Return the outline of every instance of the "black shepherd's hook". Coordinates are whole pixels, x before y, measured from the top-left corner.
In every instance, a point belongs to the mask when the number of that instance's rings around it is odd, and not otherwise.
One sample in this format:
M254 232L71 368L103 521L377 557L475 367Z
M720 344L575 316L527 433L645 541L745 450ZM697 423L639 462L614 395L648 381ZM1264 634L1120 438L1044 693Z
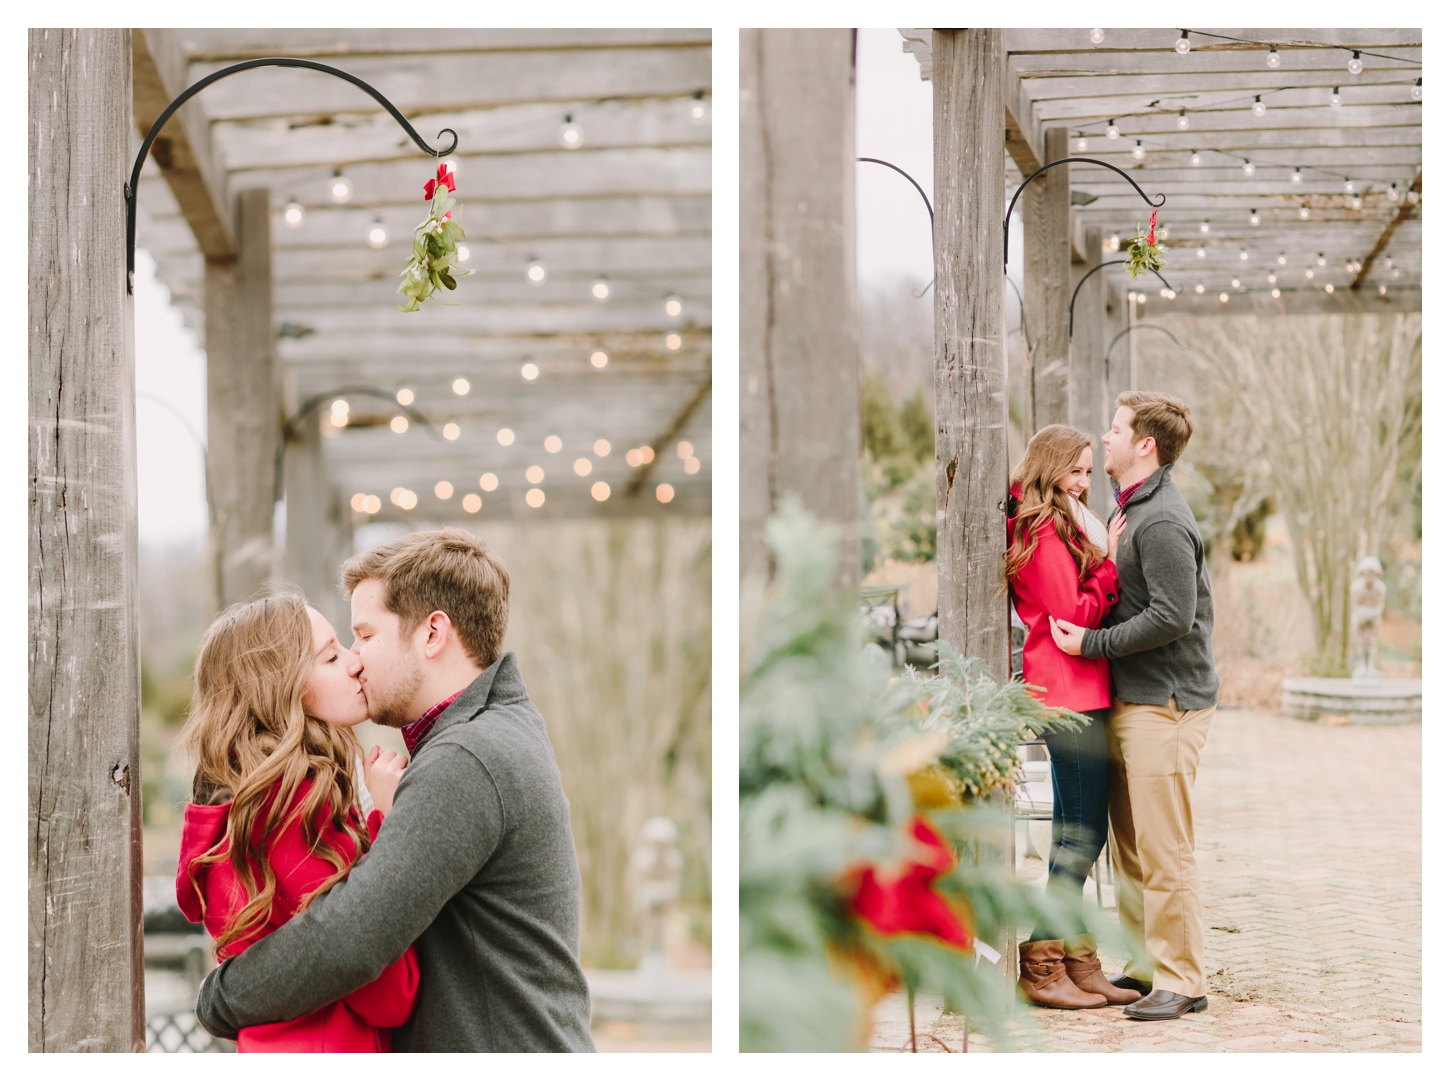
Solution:
M1182 350L1182 343L1166 328L1153 324L1135 324L1125 328L1117 334L1109 345L1104 358L1104 370L1105 378L1109 367L1112 352L1118 341L1131 332L1142 329L1151 329L1163 332Z
M1076 298L1082 286L1091 275L1108 266L1126 263L1126 259L1104 261L1083 275L1074 291L1070 302L1069 337L1073 334L1074 317L1073 315ZM1148 268L1153 273L1162 281L1165 287L1175 292L1179 292L1156 270Z
M221 69L203 78L185 90L167 106L151 127L143 142L134 164L129 183L124 188L128 211L127 232L127 293L133 290L137 201L137 190L142 167L153 142L172 115L188 100L204 88L230 75L249 69L267 66L305 68L319 71L338 77L355 85L366 92L385 108L424 152L438 158L452 153L457 148L458 138L456 131L447 127L439 132L439 139L445 134L452 135L454 141L445 149L436 149L428 145L399 110L377 90L358 77L340 69L310 60L280 57L249 60Z
M313 395L302 403L298 410L283 426L274 452L274 503L283 498L283 467L286 448L300 425L320 404L328 399L345 395L363 395L382 399L390 402L437 438L441 436L426 416L417 410L397 403L395 395L381 388L362 385L344 385Z
M931 223L934 245L934 212L930 200L918 182L909 174L899 167L885 160L869 157L857 157L857 162L869 162L883 165L897 172L908 180L921 196L927 208Z
M1077 157L1069 157L1050 162L1040 168L1025 179L1015 192L1009 205L1003 224L1004 252L1004 275L1008 264L1008 231L1011 213L1020 194L1031 181L1049 169L1062 164L1093 164L1111 169L1127 179L1148 205L1156 209L1162 207L1166 201L1166 196L1162 193L1157 194L1157 202L1153 202L1127 172L1112 164L1096 159Z

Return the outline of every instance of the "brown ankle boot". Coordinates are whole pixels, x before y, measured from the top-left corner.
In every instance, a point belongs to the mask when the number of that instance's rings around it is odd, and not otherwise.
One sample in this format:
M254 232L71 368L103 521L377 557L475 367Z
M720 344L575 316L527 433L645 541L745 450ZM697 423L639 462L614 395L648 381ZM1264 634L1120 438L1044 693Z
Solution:
M1064 941L1064 964L1066 973L1071 982L1084 992L1105 997L1107 1002L1116 1005L1126 1005L1143 997L1138 991L1113 985L1104 975L1091 938L1085 935Z
M1064 964L1064 941L1060 940L1039 940L1022 943L1019 947L1020 967L1019 989L1028 1002L1036 1006L1063 1009L1086 1009L1107 1005L1106 995L1087 992L1081 989L1068 977Z

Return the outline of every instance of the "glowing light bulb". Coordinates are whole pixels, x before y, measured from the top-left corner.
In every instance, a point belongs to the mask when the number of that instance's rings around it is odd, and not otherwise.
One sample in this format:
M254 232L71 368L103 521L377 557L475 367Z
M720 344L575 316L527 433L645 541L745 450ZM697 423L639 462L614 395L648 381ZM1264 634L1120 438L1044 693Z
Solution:
M1178 130L1186 130L1189 126L1189 122L1185 109L1180 110L1176 123Z
M1092 44L1101 44L1105 39L1104 31L1100 28L1091 28L1089 35L1089 39Z
M1353 50L1351 58L1347 65L1347 69L1350 74L1357 75L1363 71L1364 64L1360 59L1360 50Z
M1326 266L1326 260L1323 254L1319 252L1317 259L1317 265L1321 267Z
M550 453L559 453L562 449L562 440L556 435L551 435L546 437L543 444L546 451Z
M353 510L359 512L365 512L367 497L365 493L357 493L352 496L350 503Z
M1391 202L1399 203L1400 196L1396 183L1392 182L1389 186L1387 193L1387 195Z
M1297 185L1302 183L1302 174L1299 167L1296 166L1291 176L1291 183Z
M531 382L537 379L539 374L539 369L537 365L532 362L527 362L520 368L520 373L523 379Z
M468 262L471 254L470 250L466 245L460 244L456 247L458 262L461 264Z
M1197 258L1202 259L1206 257L1206 251L1203 247L1199 247L1196 252Z
M1249 223L1253 226L1258 226L1260 223L1260 217L1255 209L1251 209L1249 219Z
M667 316L672 317L678 317L682 311L682 299L676 295L670 295L665 298L664 305L664 309Z
M1176 52L1181 55L1187 54L1191 50L1191 45L1188 39L1188 30L1180 30L1180 36L1175 42L1174 47Z
M1268 282L1271 284L1277 283L1277 277L1275 273L1270 273L1267 278Z
M341 204L349 201L353 193L353 185L349 178L343 175L340 169L336 169L328 185L328 195L333 202Z
M1252 108L1253 115L1257 117L1261 117L1265 115L1268 107L1262 102L1260 96L1256 94Z
M1133 158L1137 160L1142 160L1145 156L1145 151L1141 144L1141 140L1137 140L1132 151Z
M1202 165L1202 157L1198 151L1195 150L1191 151L1190 164L1196 167Z
M1281 296L1281 292L1277 287L1272 289L1270 294L1273 298L1277 299Z
M1085 152L1088 148L1088 144L1087 139L1080 134L1077 143L1076 147L1079 152Z
M604 350L596 350L590 354L590 361L591 365L598 369L606 367L609 362L609 356Z
M1280 65L1280 58L1275 45L1271 45L1266 61L1268 67L1272 69L1277 69Z
M1336 86L1333 89L1329 102L1330 106L1336 108L1340 107L1342 103L1339 91L1341 89Z
M461 430L459 425L453 422L449 422L444 425L442 430L442 434L446 440L455 441L461 437Z
M1351 209L1356 210L1360 210L1363 204L1360 196L1356 195L1351 197L1349 204Z
M546 282L548 274L547 268L542 262L536 261L532 261L528 266L526 270L526 278L531 285L541 285Z
M1326 283L1325 288L1326 293L1332 294L1334 291L1334 287L1332 283Z
M396 393L395 397L399 404L405 406L411 405L415 399L415 394L410 388L401 388Z
M1305 274L1306 279L1313 279L1314 275L1313 269L1306 269Z
M1206 220L1201 222L1199 228L1201 233L1206 234L1210 233L1210 223Z
M1378 291L1380 295L1386 295L1387 291L1387 287L1383 284L1378 286Z
M1248 258L1248 254L1246 250L1241 248L1239 255L1239 259L1242 261L1246 261Z
M294 229L298 228L303 224L305 213L303 206L295 198L289 200L285 207L283 216L285 224L290 228Z
M608 499L610 495L610 487L605 481L600 481L593 484L590 489L591 495L596 501L602 502Z
M479 481L479 485L482 490L489 492L495 491L499 483L497 476L491 472L487 472L482 474Z
M525 473L525 477L529 483L537 485L543 481L545 474L543 468L537 465L529 466Z
M689 114L692 124L704 124L709 117L709 105L704 101L704 90L697 90L694 94L690 105Z
M593 445L593 453L599 457L604 457L610 454L612 447L608 440L602 438L595 441Z
M515 433L510 429L504 428L499 430L496 437L499 444L503 446L510 446L515 440Z
M1344 181L1344 189L1346 193L1353 193L1354 189L1354 183L1350 178L1346 177Z
M668 350L673 351L679 350L682 346L682 337L678 334L672 333L665 336L665 345Z
M388 240L388 233L380 218L374 220L374 222L367 235L368 244L375 249L380 249L386 247Z
M532 488L526 493L525 500L529 507L536 509L542 506L546 499L545 493L540 488Z
M478 513L481 508L482 504L481 498L475 493L469 493L464 496L461 502L462 507L465 512L471 514Z
M1277 258L1277 264L1281 266L1286 265L1287 261L1286 255L1281 252Z
M1256 169L1252 162L1247 159L1244 159L1243 172L1246 177L1251 177L1255 175Z
M470 382L465 378L459 377L452 382L451 387L454 394L461 397L467 395L471 388Z
M1219 299L1221 303L1227 303L1229 299L1229 295L1225 292L1221 292L1219 295Z
M1412 99L1417 101L1422 100L1422 78L1417 77L1412 87L1410 94Z
M1120 237L1116 234L1112 234L1109 238L1109 249L1112 251L1119 251L1121 242Z
M610 296L610 287L608 282L602 278L595 281L591 287L591 293L595 300L602 302L608 300Z
M572 114L566 114L558 134L559 143L565 149L572 150L582 147L582 131L578 125L574 123Z
M675 493L673 486L667 483L662 483L656 487L656 497L659 502L663 504L667 504L673 500Z
M1205 290L1205 286L1201 283L1195 284L1195 292L1198 294L1203 294Z
M1119 137L1120 132L1116 124L1116 119L1110 120L1105 132L1107 139L1114 140Z
M1231 288L1237 289L1241 287L1240 281L1237 277L1231 280Z
M1298 212L1299 220L1307 220L1310 216L1310 211L1307 205L1301 205Z
M439 500L450 500L454 492L453 486L449 481L444 480L438 482L434 488L435 495Z
M574 462L573 467L574 472L579 476L586 476L590 474L592 470L592 464L588 458L579 458Z
M391 419L390 426L391 430L397 434L403 434L408 430L409 424L408 418L399 414Z

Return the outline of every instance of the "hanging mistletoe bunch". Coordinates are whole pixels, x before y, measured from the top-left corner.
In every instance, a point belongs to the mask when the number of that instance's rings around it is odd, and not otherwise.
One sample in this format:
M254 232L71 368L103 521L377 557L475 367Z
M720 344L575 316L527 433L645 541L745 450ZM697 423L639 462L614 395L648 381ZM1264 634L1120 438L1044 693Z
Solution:
M1163 266L1164 256L1162 247L1155 242L1157 212L1155 208L1151 217L1147 234L1140 233L1130 242L1126 266L1129 277L1137 280L1145 271L1158 271Z
M457 245L466 235L451 213L456 201L449 194L455 190L454 175L445 163L439 163L436 178L425 182L425 200L431 200L430 215L416 229L411 257L402 275L403 281L397 291L408 298L407 303L398 305L399 311L412 312L420 310L422 303L440 289L454 290L457 284L456 279L474 272L457 267Z

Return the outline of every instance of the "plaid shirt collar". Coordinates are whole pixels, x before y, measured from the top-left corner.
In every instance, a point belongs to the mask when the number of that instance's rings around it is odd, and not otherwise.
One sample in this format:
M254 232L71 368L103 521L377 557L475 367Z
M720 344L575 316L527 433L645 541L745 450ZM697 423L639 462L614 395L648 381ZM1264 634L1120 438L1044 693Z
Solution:
M1136 491L1140 488L1147 478L1124 488L1117 490L1115 497L1117 504L1120 509L1125 509L1128 502Z
M463 693L462 689L440 702L420 716L418 720L402 727L401 732L410 756L414 754L418 745L423 741L430 732L436 721L447 708Z

